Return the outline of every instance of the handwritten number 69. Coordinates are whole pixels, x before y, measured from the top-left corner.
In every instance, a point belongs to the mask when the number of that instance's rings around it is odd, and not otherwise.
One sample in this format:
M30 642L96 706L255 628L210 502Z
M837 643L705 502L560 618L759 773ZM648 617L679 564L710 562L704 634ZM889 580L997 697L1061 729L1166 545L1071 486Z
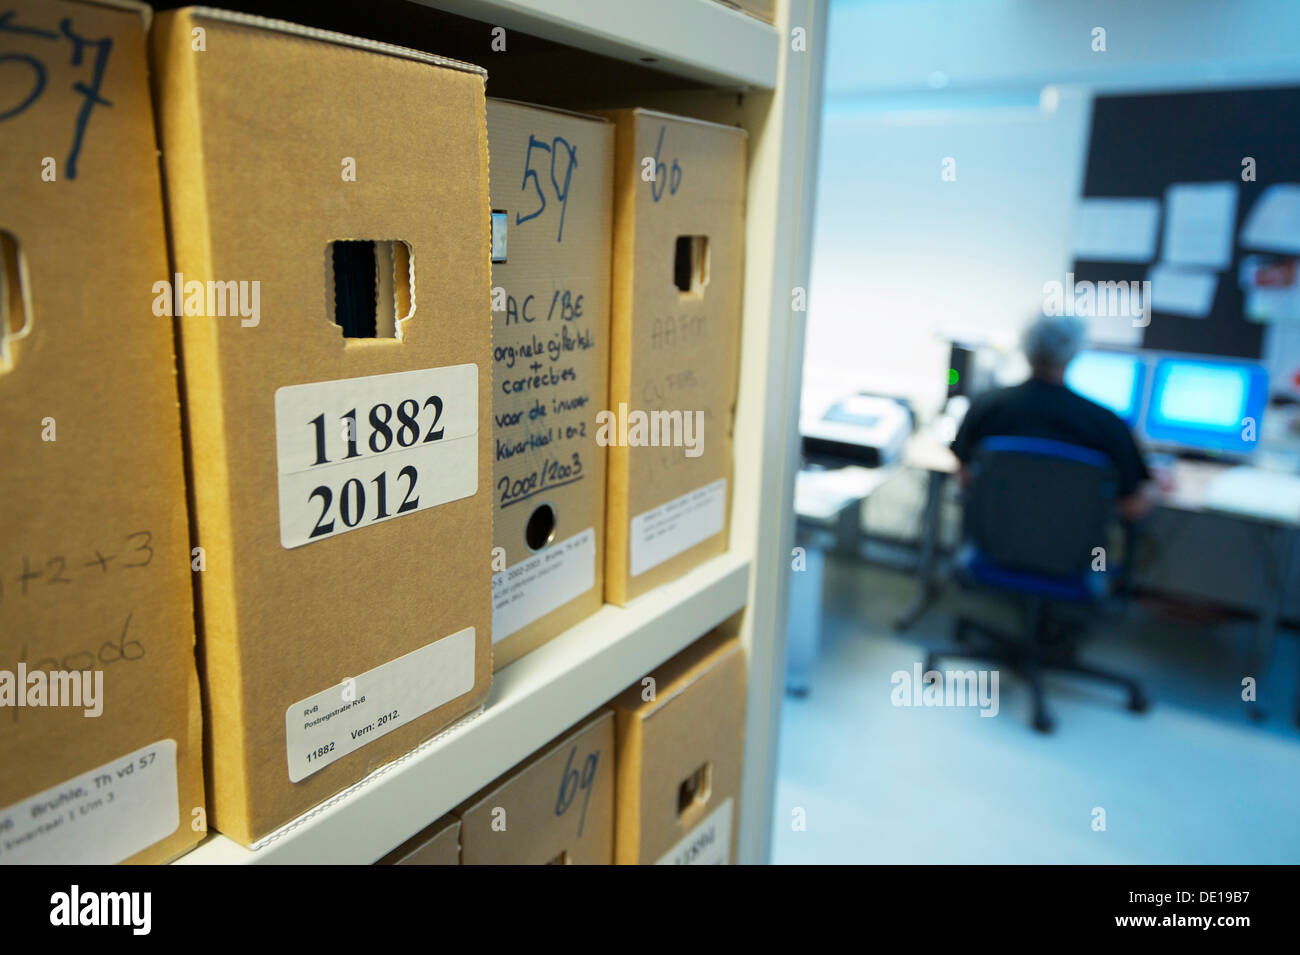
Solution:
M554 815L560 816L565 813L580 790L584 795L577 836L581 837L598 763L599 753L595 752L588 754L583 763L581 772L572 764L577 751L576 745L570 752L563 772Z

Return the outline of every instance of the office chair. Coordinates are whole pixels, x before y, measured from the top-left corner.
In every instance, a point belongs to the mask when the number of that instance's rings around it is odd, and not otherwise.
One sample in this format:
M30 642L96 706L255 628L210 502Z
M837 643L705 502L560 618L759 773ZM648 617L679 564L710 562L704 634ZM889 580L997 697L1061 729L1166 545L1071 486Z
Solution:
M1094 571L1094 548L1107 546L1107 533L1113 516L1114 476L1109 459L1097 451L1056 441L1025 437L992 437L982 441L972 462L972 478L964 504L964 542L958 557L957 576L962 585L996 591L1013 598L1024 608L1023 640L962 615L955 621L954 638L960 646L928 653L924 670L930 672L939 657L965 657L1003 664L1026 680L1033 696L1032 726L1049 733L1054 725L1045 704L1041 674L1054 670L1116 684L1128 690L1130 711L1143 712L1148 703L1138 683L1126 676L1086 665L1077 659L1077 643L1083 629L1058 613L1066 607L1099 609L1116 575L1115 568ZM978 649L971 644L971 636L983 637L987 645Z

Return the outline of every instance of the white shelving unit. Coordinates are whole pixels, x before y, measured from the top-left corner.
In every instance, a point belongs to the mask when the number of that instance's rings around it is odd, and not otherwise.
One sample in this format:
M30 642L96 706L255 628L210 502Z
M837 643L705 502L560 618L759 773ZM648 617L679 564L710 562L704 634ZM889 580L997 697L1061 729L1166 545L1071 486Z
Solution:
M711 0L482 0L412 0L431 7L619 59L642 64L720 88L772 90L778 86L777 32L771 25Z
M730 551L623 608L611 606L498 673L484 709L284 828L254 851L215 833L180 860L182 864L371 863L724 620L736 627L748 654L749 685L738 855L742 864L767 862L770 847L780 706L783 697L787 591L793 536L792 495L797 459L797 417L802 363L803 313L792 311L793 289L807 286L827 9L826 0L778 0L775 27L709 0L418 0L421 4L707 84L709 89L648 95L638 103L743 125L750 132L744 320L735 440L734 488ZM803 50L791 47L794 29L802 29Z

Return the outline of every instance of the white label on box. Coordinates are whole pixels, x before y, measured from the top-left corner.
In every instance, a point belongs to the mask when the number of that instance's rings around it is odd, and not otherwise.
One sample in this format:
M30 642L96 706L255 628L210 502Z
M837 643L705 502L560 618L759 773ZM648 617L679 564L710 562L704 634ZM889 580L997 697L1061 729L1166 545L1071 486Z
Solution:
M726 504L726 478L714 482L632 518L630 524L630 568L633 577L648 570L722 531L725 524Z
M733 800L729 796L655 864L660 865L727 865L730 860L730 840L731 836Z
M280 531L282 547L292 548L476 494L478 485L478 365L462 365L282 387L275 394L277 460L279 476Z
M473 689L475 660L475 628L469 627L311 696L290 706L285 713L288 771L290 780L296 783L346 755Z
M0 811L0 864L106 865L119 863L176 831L180 824L175 740L164 739L96 768Z
M564 604L594 588L596 551L594 527L552 545L505 570L493 575L493 618L492 639L495 644Z

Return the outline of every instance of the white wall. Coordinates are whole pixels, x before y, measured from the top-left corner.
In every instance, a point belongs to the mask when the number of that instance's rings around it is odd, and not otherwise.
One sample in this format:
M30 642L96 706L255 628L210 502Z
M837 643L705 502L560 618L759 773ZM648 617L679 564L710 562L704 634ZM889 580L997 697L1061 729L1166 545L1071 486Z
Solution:
M1081 185L1092 90L1126 91L1300 82L1300 0L846 0L833 0L804 381L806 400L816 402L851 389L865 388L904 394L931 410L943 398L948 347L936 334L943 326L976 327L1009 335L1041 308L1043 282L1062 279L1069 264L1069 221ZM1106 28L1106 52L1092 51L1092 28ZM956 160L956 181L941 179L943 158Z

